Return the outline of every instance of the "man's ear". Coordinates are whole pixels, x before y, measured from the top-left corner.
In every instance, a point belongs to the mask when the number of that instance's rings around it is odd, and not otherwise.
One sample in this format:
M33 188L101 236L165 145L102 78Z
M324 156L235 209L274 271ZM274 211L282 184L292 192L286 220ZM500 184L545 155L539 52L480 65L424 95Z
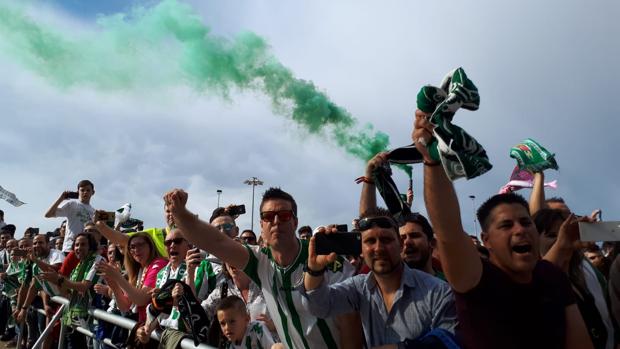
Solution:
M489 238L489 234L485 232L481 232L481 238L483 246L489 249L488 243L487 243Z

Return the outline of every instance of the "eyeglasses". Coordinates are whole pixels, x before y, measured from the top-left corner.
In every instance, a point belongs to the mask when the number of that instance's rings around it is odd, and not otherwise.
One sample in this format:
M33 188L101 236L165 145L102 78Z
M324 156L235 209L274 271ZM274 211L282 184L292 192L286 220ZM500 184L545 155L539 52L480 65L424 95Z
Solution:
M287 222L289 221L295 216L292 210L282 210L278 211L265 211L260 213L261 220L262 220L266 222L273 223L275 219L276 216L278 216L279 221L283 222Z
M228 232L232 230L235 226L234 224L230 223L225 223L215 226L215 228L221 231L225 231Z
M100 232L96 229L86 229L85 228L84 233L98 233Z
M394 220L388 217L373 217L371 218L364 218L359 220L358 225L360 231L364 231L369 229L375 226L382 228L394 228L398 230L398 226L396 224Z
M172 244L173 243L177 245L180 245L186 239L182 238L174 238L176 239L172 239L166 240L165 239L164 244L166 247L170 247Z

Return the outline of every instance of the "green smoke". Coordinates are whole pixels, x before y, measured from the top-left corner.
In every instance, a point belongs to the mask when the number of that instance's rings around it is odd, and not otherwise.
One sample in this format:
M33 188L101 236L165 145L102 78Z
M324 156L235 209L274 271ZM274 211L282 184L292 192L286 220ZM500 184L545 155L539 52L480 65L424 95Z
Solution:
M271 54L268 44L254 33L244 33L231 40L211 35L199 16L189 6L173 0L165 0L153 7L134 9L129 15L121 14L99 18L100 31L85 33L60 32L55 28L38 23L14 6L0 5L0 43L2 51L14 57L27 67L48 79L59 87L68 88L77 85L112 91L121 90L163 88L178 85L188 85L200 92L217 93L227 98L234 89L260 91L270 98L275 111L290 118L310 133L325 136L349 153L366 161L378 152L387 150L390 137L368 125L360 127L350 113L333 102L311 82L298 79ZM411 175L411 167L402 168Z

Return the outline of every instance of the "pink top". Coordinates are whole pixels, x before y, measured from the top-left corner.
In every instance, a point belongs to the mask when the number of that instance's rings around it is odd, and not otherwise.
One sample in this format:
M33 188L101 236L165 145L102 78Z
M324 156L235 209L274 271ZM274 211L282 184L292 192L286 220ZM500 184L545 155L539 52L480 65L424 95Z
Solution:
M164 267L168 264L168 260L161 257L155 257L146 269L142 285L140 288L146 286L146 287L155 288L157 277L158 272ZM138 306L137 310L138 312L139 322L145 322L147 317L146 316L146 306ZM138 280L139 283L142 280Z

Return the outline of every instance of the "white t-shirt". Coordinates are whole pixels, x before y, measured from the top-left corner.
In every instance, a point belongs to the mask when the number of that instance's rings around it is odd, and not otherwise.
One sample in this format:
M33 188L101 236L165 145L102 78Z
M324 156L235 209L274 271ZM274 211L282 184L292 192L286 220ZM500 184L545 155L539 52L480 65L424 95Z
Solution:
M229 343L226 349L264 349L271 348L274 343L271 335L269 331L263 322L257 321L253 321L249 323L245 333L244 338L238 346L233 343Z
M249 261L243 271L261 288L269 312L275 325L282 344L289 349L338 348L339 344L339 332L334 322L334 318L322 319L315 317L302 306L303 274L303 268L308 258L308 246L306 241L299 240L301 248L293 263L286 267L279 267L272 258L270 249L257 246L246 246L250 255ZM353 275L354 269L346 259L339 257L337 261L328 267L324 275L328 284L339 282Z
M95 210L92 206L82 203L76 200L71 200L66 202L55 210L55 217L67 217L67 222L66 229L62 251L69 253L72 249L73 242L76 236L83 231L85 223L92 221Z
M34 263L32 267L33 272L33 276L35 276L36 284L39 289L41 289L49 295L52 296L56 296L61 295L59 288L55 284L42 280L38 279L37 276L42 272L40 268ZM54 249L50 249L48 256L40 260L45 263L53 266L54 265L62 264L64 260L65 256L61 251Z

